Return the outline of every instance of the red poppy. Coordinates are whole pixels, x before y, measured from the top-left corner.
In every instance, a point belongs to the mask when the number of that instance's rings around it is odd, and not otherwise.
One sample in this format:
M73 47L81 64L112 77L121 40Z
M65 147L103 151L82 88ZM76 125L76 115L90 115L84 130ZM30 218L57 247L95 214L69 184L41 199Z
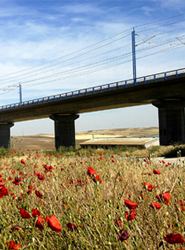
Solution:
M163 203L167 205L171 199L171 195L168 193L163 193L158 196L157 194L156 198L157 198L159 202L165 202Z
M177 233L178 234L170 233L172 234L165 235L164 239L166 239L164 240L170 244L180 243L181 244L185 242L185 240L181 234Z
M21 159L21 163L24 165L26 165L25 161L23 160L25 159Z
M121 220L117 219L114 220L115 225L119 226L119 227L123 226L123 224Z
M94 182L97 182L102 183L102 179L97 175L95 175L93 179Z
M130 216L127 211L126 213L125 211L125 217L127 221L129 221L135 219L136 215L136 213L135 212L131 212Z
M129 232L127 230L125 231L121 230L119 231L118 240L122 241L127 240L130 236Z
M6 187L5 187L3 183L0 183L0 198L3 198L3 196L7 196L8 195L8 191Z
M76 230L77 228L77 227L76 223L67 223L67 228L71 230Z
M6 242L6 244L9 250L10 249L19 249L21 245L22 244L15 245L17 244L13 241L8 241L10 242Z
M95 170L91 167L88 167L87 170L87 174L90 175L96 175L96 174Z
M132 211L135 212L138 205L138 203L135 203L131 201L126 199L125 201L125 205Z
M44 175L40 174L38 175L38 179L43 180L45 180L45 175L43 174Z
M49 227L54 231L56 232L60 232L62 229L62 228L59 223L58 219L53 215L51 215L50 219L49 216L46 216L46 222L47 222Z
M153 188L152 184L148 183L149 182L144 182L144 185L146 189L150 192L151 192Z
M41 217L39 216L36 222L35 227L37 227L42 231L44 228L43 224L44 226L44 217Z
M153 170L153 173L156 174L160 175L161 173L161 172L157 170Z
M41 212L37 209L32 209L32 215L34 218L41 215Z
M12 226L11 229L12 231L16 230L20 230L21 228L18 226Z
M22 183L20 181L24 178L15 177L14 181L12 183L16 185L22 185Z
M150 204L150 208L151 207L158 210L161 208L160 204L157 203L157 202L153 202Z
M31 218L31 215L25 210L21 208L20 210L20 214L22 218L27 219Z
M42 198L43 198L43 195L37 190L35 190L35 193L37 197Z

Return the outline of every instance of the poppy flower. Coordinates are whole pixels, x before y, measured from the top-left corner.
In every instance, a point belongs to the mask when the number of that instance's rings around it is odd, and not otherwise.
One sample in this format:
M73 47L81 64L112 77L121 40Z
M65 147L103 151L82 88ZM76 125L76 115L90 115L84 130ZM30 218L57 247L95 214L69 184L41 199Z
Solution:
M46 222L47 222L49 227L54 231L56 232L60 232L62 229L61 225L59 223L58 219L53 215L51 215L50 219L49 216L46 216Z
M20 181L24 178L15 177L14 181L12 183L16 185L22 185L22 183Z
M127 211L126 213L125 211L125 217L127 221L129 221L135 219L136 215L136 213L135 212L131 212L130 216Z
M114 220L115 225L119 226L119 227L123 226L123 224L121 220L117 219Z
M43 195L37 190L35 190L35 193L37 197L42 198L43 198Z
M96 174L95 170L91 167L88 167L87 170L87 174L91 176L92 175L96 175Z
M40 180L45 180L45 175L43 173L43 175L39 173L38 178Z
M71 230L76 230L77 228L77 227L76 223L67 223L67 228Z
M171 195L168 193L163 193L158 196L157 194L156 198L157 198L159 202L165 202L163 203L167 205L171 199Z
M122 241L127 240L130 236L129 232L127 230L125 231L121 230L119 231L118 240Z
M8 241L10 242L6 242L6 244L9 250L10 249L19 249L21 245L22 244L15 245L17 244L13 241Z
M18 226L12 226L11 229L12 231L16 230L20 230L21 228Z
M26 165L26 163L24 159L21 159L21 163L24 165Z
M157 203L157 202L153 202L150 204L150 208L151 207L158 210L161 208L160 204Z
M177 233L178 234L170 233L172 234L165 235L164 239L166 239L164 240L170 244L180 243L181 244L185 242L185 240L181 234Z
M32 215L35 219L36 216L40 216L41 214L41 212L37 209L32 209Z
M21 208L20 210L20 214L22 218L27 219L31 218L31 215L25 210Z
M42 231L44 228L43 224L44 226L44 217L41 217L39 216L36 222L35 227L37 227Z
M125 201L125 205L132 211L135 212L138 205L138 203L135 203L131 201L126 199Z
M153 170L153 173L156 174L160 175L161 173L161 172L157 170Z
M148 183L149 182L144 182L144 187L150 192L151 192L153 188L152 184Z
M102 183L102 179L97 175L95 175L93 179L94 182L97 182Z
M3 196L7 196L8 194L8 189L5 187L3 183L0 183L0 198L3 198Z

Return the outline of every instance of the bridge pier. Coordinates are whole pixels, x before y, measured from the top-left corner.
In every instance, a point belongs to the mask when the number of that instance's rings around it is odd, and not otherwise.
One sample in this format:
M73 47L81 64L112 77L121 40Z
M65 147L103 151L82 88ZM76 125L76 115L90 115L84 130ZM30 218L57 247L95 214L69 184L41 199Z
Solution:
M56 114L50 116L50 119L54 120L55 124L54 123L55 129L55 146L58 151L59 147L75 147L75 121L78 117L79 119L79 115L74 114L70 115Z
M0 147L8 148L9 147L10 139L10 128L15 125L12 123L3 123L5 124L0 124Z
M169 145L173 143L185 143L185 115L184 113L185 101L180 100L176 99L177 100L157 100L151 103L158 108L159 125L159 129L160 145Z

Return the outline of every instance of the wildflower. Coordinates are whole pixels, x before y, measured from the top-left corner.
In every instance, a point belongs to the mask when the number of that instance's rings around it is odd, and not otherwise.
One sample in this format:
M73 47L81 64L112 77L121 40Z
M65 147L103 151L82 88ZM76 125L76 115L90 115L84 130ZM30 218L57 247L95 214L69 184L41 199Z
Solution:
M157 203L157 202L153 202L150 204L150 208L151 207L158 210L161 208L160 204Z
M51 215L50 219L49 216L46 216L46 222L47 222L49 227L54 231L56 232L60 232L62 229L62 228L59 223L58 219L53 215Z
M77 228L77 227L76 223L67 223L67 228L71 230L76 230Z
M11 230L13 231L15 230L19 230L22 229L18 226L12 226Z
M20 214L22 218L27 219L31 218L31 215L25 210L21 208L20 210Z
M138 205L138 203L135 203L131 201L126 199L125 201L125 205L132 211L135 212Z
M43 180L45 180L45 175L43 174L44 175L40 174L38 175L38 179Z
M93 179L94 182L97 182L102 183L102 179L97 175L95 175Z
M43 198L43 195L37 190L35 190L35 193L37 197L42 198Z
M119 227L123 226L123 224L121 220L117 219L114 220L115 225L119 226Z
M157 170L153 170L153 173L156 174L160 175L161 173L161 172Z
M91 176L92 175L96 175L96 174L95 170L91 167L88 167L87 170L87 174Z
M22 185L22 183L20 181L24 178L15 177L14 181L12 183L16 185Z
M172 234L165 235L164 239L166 239L164 240L170 244L180 243L181 244L185 242L185 240L181 234L177 233L178 234L170 233Z
M17 244L13 241L8 241L10 242L6 242L6 244L9 250L10 249L19 249L21 245L22 244L15 245Z
M21 163L24 165L26 165L26 163L24 159L21 159Z
M6 187L5 187L3 183L0 183L0 198L3 198L3 196L7 196L8 195L8 191Z
M130 236L129 232L127 230L125 231L121 230L119 231L118 240L122 241L127 240Z
M41 215L41 212L37 209L32 209L32 215L34 218Z
M150 192L152 191L153 187L150 183L146 182L144 182L144 185L146 189Z
M167 205L171 199L171 195L168 193L163 193L158 196L157 194L156 198L157 198L159 202L165 202L163 203Z
M129 221L135 219L136 215L136 213L135 212L131 212L130 216L127 211L126 213L125 211L125 217L127 221Z
M35 227L37 227L42 231L44 228L43 224L44 226L44 217L41 217L39 216L36 222Z

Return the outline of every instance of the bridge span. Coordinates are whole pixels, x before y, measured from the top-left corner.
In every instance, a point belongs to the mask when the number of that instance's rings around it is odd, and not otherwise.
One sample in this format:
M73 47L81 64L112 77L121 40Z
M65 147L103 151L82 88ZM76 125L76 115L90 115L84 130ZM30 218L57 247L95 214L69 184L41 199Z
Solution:
M133 79L106 84L93 87L45 97L31 100L20 103L16 103L5 105L0 107L0 146L8 147L10 136L10 129L14 124L16 122L49 117L49 118L53 120L55 125L55 145L57 149L61 146L69 147L70 146L75 146L75 121L79 116L80 113L112 109L139 105L152 104L158 108L160 145L168 145L171 143L178 142L185 143L185 117L184 113L185 101L185 68L141 77L136 79L135 83Z

